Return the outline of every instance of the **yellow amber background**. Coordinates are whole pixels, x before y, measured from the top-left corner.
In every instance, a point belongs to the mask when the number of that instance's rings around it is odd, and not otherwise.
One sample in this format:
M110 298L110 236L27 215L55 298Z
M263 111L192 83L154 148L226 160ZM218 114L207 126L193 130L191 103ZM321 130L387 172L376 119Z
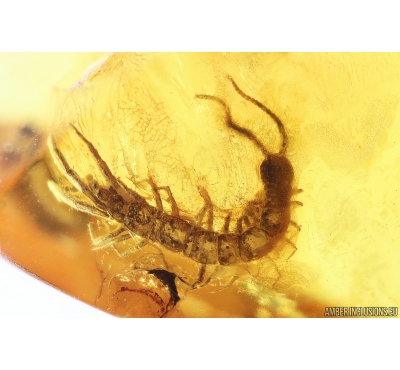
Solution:
M52 92L43 88L43 105L25 106L38 124L56 136L64 153L70 153L69 162L83 178L87 173L101 178L95 161L80 143L66 134L65 123L74 123L94 145L115 174L133 189L132 173L138 182L151 174L159 186L169 185L183 213L194 216L204 204L196 188L199 184L207 189L216 208L216 227L221 227L225 210L232 210L235 218L261 188L258 169L263 157L252 143L226 128L222 109L212 102L193 99L196 94L218 95L227 102L237 123L252 130L272 152L279 149L279 135L272 121L263 113L236 94L226 77L230 74L243 91L266 105L278 115L284 123L289 137L288 156L295 169L295 185L305 191L293 198L305 203L303 207L292 207L292 218L303 227L300 233L287 233L297 246L297 252L287 261L279 261L279 278L269 260L261 260L249 265L222 269L220 275L223 282L236 273L243 276L229 288L216 293L213 285L191 291L179 286L184 296L170 316L227 316L294 317L323 316L325 306L399 306L398 192L399 172L396 165L400 158L398 104L400 88L400 54L294 53L172 54L119 54L111 56L100 69L75 88L68 90L82 75L77 73L101 55L79 54L82 64L70 61L72 79L49 73L46 77L58 87ZM50 174L44 161L39 162L20 178L21 169L29 162L21 160L13 178L1 167L0 177L10 185L2 187L0 239L3 254L52 284L86 302L107 310L107 301L99 296L100 276L98 258L109 258L112 263L109 271L112 275L132 262L115 256L113 251L92 252L86 224L96 220L57 202L45 183ZM2 130L9 132L26 120L20 106L14 114L10 104L2 117ZM197 267L183 257L164 252L168 263L195 275ZM33 88L23 81L28 72L19 79L15 72L12 79L23 93ZM41 58L53 66L55 55L44 54ZM143 196L152 194L144 184L137 189ZM33 68L46 76L45 68L37 63ZM46 159L54 176L51 159L47 154ZM143 256L153 251L148 249L139 251ZM3 53L0 60L7 60Z

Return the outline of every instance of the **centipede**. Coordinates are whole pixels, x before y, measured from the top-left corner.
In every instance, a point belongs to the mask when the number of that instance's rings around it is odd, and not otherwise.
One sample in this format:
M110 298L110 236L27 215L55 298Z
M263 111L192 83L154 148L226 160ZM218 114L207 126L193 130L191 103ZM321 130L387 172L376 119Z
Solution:
M269 108L243 92L230 75L226 77L240 96L266 113L275 123L280 133L281 143L279 151L275 153L269 151L250 129L242 127L233 120L230 109L224 100L216 96L201 94L195 95L195 99L206 100L219 105L224 109L226 126L252 142L262 153L264 157L259 169L259 175L263 185L263 200L257 216L245 211L237 220L235 229L230 232L231 216L227 214L222 230L217 231L213 230L213 212L211 198L206 189L199 186L199 192L204 201L204 206L192 221L180 216L180 210L168 186L158 187L150 175L148 181L152 189L155 205L150 204L144 197L129 187L114 175L95 147L73 124L69 125L96 160L101 171L108 182L106 186L102 185L90 174L84 179L73 169L58 146L54 136L49 137L48 146L55 165L74 188L73 193L51 180L47 183L57 199L83 212L115 221L118 225L117 229L102 239L103 245L108 240L114 242L124 241L135 235L143 239L157 244L175 253L180 253L202 265L231 265L260 259L270 253L279 241L283 239L290 223L296 224L291 219L291 204L303 205L301 202L291 200L292 196L302 190L293 190L294 169L286 155L288 143L288 137L283 123ZM159 190L167 191L171 208L170 212L165 211ZM85 196L76 198L73 194L79 192ZM203 222L207 213L209 222Z

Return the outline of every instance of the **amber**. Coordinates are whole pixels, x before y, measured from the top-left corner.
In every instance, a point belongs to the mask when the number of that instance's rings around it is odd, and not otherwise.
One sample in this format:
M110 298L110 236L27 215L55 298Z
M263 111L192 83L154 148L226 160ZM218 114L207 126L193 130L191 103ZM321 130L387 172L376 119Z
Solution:
M398 307L399 269L398 185L400 178L397 162L400 157L398 107L400 91L400 54L240 53L157 53L153 54L113 54L85 79L65 91L65 100L57 101L52 124L32 125L3 119L0 128L0 246L4 256L55 287L103 311L122 317L324 317L325 307L351 306ZM192 227L212 230L190 245L180 229ZM227 125L227 108L234 123L254 134L261 144ZM260 169L267 153L276 160L277 168L265 174ZM273 112L272 116L244 97L250 96ZM258 229L252 220L261 217L269 232ZM154 236L155 228L163 232L161 242ZM244 231L236 233L235 226L240 223ZM214 96L222 103L201 97ZM239 251L240 242L246 244L246 250ZM264 205L275 200L273 208Z

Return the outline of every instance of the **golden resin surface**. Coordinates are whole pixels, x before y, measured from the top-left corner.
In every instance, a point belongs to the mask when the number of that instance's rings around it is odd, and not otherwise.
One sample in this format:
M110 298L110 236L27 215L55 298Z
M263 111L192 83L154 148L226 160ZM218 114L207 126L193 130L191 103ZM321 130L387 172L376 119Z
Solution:
M399 136L400 54L306 53L163 53L110 55L81 76L57 86L44 110L53 114L36 114L32 124L19 112L0 116L0 247L4 256L38 277L72 296L109 313L123 317L324 317L326 307L397 307L399 303L400 230L399 225L400 140ZM227 112L223 104L200 96L214 96L225 103L235 124L252 132L270 156L282 150L282 132L272 117L240 94L231 80L246 94L272 111L282 122L287 138L287 148L283 155L293 167L294 179L286 197L292 201L286 208L291 220L276 237L272 251L249 260L242 256L225 262L198 258L188 252L178 252L127 227L126 219L117 219L115 188L122 198L125 215L136 194L151 207L215 234L242 234L259 220L271 191L265 191L259 168L266 156L254 141L227 125ZM203 242L204 256L212 255L212 244ZM87 66L94 56L81 55Z

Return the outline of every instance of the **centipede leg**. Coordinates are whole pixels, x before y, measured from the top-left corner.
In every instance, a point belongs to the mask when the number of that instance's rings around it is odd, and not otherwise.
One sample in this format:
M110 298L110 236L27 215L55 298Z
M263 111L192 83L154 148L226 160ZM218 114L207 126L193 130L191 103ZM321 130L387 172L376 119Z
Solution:
M245 224L248 228L250 227L250 223L249 218L247 215L245 215L242 217Z
M195 217L196 223L197 225L201 225L202 222L206 213L208 206L206 205L205 204L197 214Z
M88 227L90 236L95 247L91 250L96 250L103 249L107 247L112 244L116 243L121 242L130 238L132 237L128 234L120 235L127 231L126 227L121 227L115 231L105 236L100 237L96 237L93 230L90 223L89 223Z
M155 183L150 175L148 177L148 181L152 188L154 196L154 198L156 202L157 208L159 211L163 211L163 206L160 194L159 195L158 189Z
M231 217L231 213L229 213L226 217L224 222L223 233L229 233L229 228Z
M146 240L141 240L138 244L121 253L117 248L113 247L112 247L117 254L120 258L123 258L128 255L141 249L146 246L147 242ZM121 242L128 239L131 240L132 240L132 235L128 234L129 235L124 235L115 241L116 242L114 243Z
M192 284L190 284L183 280L182 278L178 277L181 281L187 285L192 289L195 289L202 288L208 285L212 279L217 279L213 276L219 267L215 266L214 265L214 269L206 279L205 278L206 271L207 265L201 265L198 278L197 281ZM216 293L225 289L227 289L240 277L236 275L234 275L226 285L222 286L222 287L210 292L211 293Z
M207 265L203 264L201 264L198 277L196 281L194 283L190 283L183 278L179 276L177 276L179 280L183 282L186 285L192 290L204 287L209 283L212 277L212 273L206 280L204 280L206 271Z
M141 188L139 189L147 190L147 186L149 183L148 179L142 180L138 180L137 177L139 176L132 171L132 166L129 164L125 150L123 150L122 153L124 163L127 171L130 176L130 178L129 179L136 189ZM137 193L135 192L126 185L125 186L124 182L120 181L120 185L126 190L128 194L132 195L134 199L137 195ZM147 200L148 199L152 199L149 197L145 197L147 196L142 195L143 198ZM119 140L120 142L122 148L123 146L121 139ZM135 165L135 163L132 164Z
M299 206L303 206L303 203L299 201L292 201L289 203L294 204Z
M236 226L236 233L240 235L242 234L243 230L242 221L243 223L243 215L242 217L238 218Z
M292 220L290 220L289 223L293 226L299 231L301 231L301 226L297 224L297 223Z
M95 216L107 218L109 217L107 213L100 209L94 206L82 201L76 199L70 196L71 190L66 188L61 187L50 179L47 183L49 188L57 199L58 201L63 202L68 205L81 211Z
M285 240L289 245L293 247L293 250L289 256L286 256L287 260L288 259L297 251L297 247L296 246L290 239L286 238L285 239Z
M202 197L205 203L205 205L203 208L205 213L208 209L208 215L207 226L208 230L213 230L213 221L214 223L213 216L214 218L213 205L211 199L206 189L200 186L198 186L200 196Z
M179 217L179 208L175 200L171 190L169 186L166 186L158 187L155 183L151 176L150 175L148 180L152 188L154 196L158 210L163 211L163 207L161 197L159 191L162 190L166 191L168 195L168 200L171 205L172 210L171 211L171 215L175 217Z
M291 193L293 195L295 195L303 192L303 189L293 189Z
M236 226L236 233L240 235L243 233L243 222L245 223L247 227L250 227L250 224L249 219L247 215L244 215L239 218L238 218Z
M165 190L167 193L169 197L169 203L170 203L172 208L171 213L171 215L175 217L179 217L179 208L177 204L171 191L169 186L164 186L162 187L158 187L157 190Z
M137 177L138 177L137 174L132 171L132 165L135 166L135 162L131 165L128 160L126 152L126 150L122 150L123 162L124 160L125 167L127 171L130 176L130 181L137 187L139 184L148 182L145 180L138 180ZM120 145L121 149L123 147L123 143L120 137L119 138Z
M198 278L197 280L193 285L197 287L199 283L200 284L203 281L206 269L206 265L202 264L200 269Z
M240 277L236 275L234 276L233 276L231 280L227 284L216 290L211 292L212 293L216 293L229 288L229 287Z

